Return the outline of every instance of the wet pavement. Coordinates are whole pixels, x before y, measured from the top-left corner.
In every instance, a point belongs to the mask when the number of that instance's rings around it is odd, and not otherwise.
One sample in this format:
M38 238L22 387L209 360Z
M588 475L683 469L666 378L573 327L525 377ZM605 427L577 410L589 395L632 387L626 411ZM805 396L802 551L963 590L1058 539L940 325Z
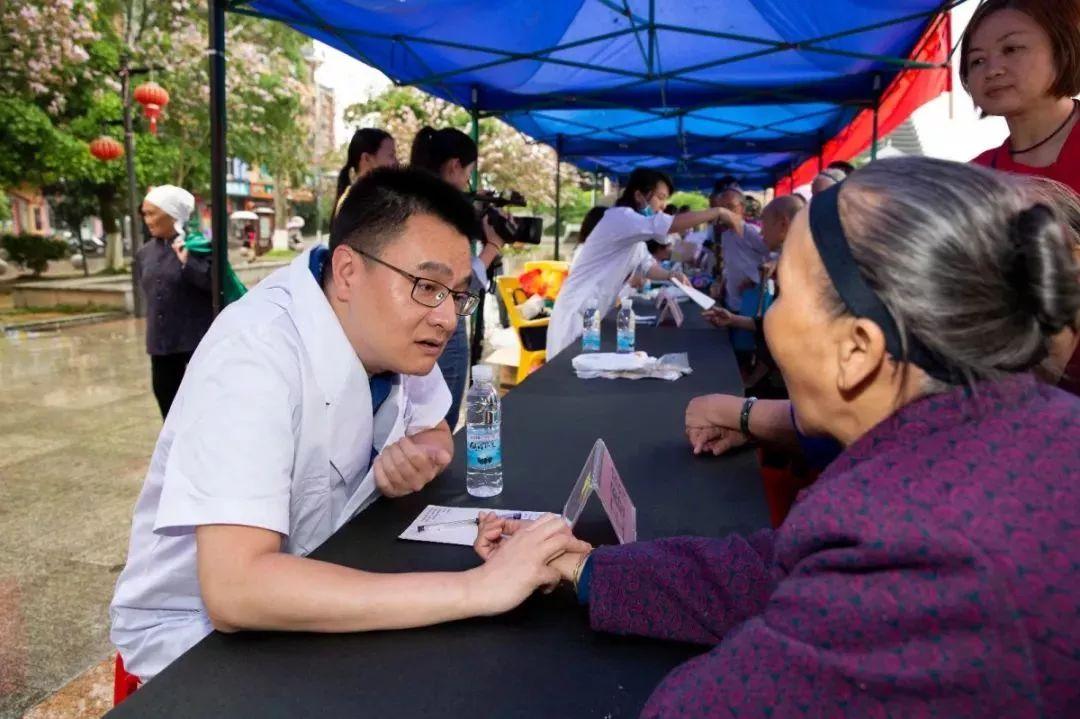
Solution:
M17 333L0 336L0 717L16 717L113 653L108 637L107 608L116 578L125 560L131 515L161 423L150 389L148 358L144 351L142 322L127 319L42 334ZM98 716L101 711L87 707L85 711L58 711L55 716Z

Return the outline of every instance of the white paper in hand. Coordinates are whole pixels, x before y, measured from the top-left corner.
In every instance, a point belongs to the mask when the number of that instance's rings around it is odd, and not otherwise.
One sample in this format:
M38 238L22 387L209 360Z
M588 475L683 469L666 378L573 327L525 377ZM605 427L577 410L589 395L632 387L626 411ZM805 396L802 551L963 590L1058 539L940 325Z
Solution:
M672 279L672 283L688 296L689 298L705 310L711 309L716 305L716 301L705 294L694 288L675 279Z

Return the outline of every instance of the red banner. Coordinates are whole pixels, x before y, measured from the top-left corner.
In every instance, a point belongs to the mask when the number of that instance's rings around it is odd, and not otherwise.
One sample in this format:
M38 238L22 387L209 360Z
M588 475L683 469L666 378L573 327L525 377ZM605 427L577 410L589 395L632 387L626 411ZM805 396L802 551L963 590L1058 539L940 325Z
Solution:
M881 139L897 128L917 109L942 93L952 90L952 73L949 67L939 69L908 69L899 74L882 95L878 118L878 135ZM797 187L810 183L819 172L819 168L839 160L849 161L867 149L873 141L873 109L864 109L834 137L825 144L821 159L815 157L806 161L790 175L777 182L775 190L777 196L791 193ZM915 61L938 64L949 63L951 44L951 16L946 12L935 19L921 39L911 57Z

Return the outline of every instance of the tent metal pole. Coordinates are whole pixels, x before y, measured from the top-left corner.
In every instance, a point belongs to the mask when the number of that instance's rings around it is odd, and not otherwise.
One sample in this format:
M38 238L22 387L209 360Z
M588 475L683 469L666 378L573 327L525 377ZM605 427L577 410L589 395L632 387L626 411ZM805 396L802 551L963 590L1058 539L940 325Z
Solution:
M649 0L648 37L648 73L650 77L653 75L656 64L656 36L655 13L655 0Z
M555 185L555 223L554 260L558 262L560 254L559 252L560 244L561 220L561 171L562 149L562 136L558 135L556 141L556 162Z
M477 148L477 160L474 164L470 179L471 190L475 193L479 190L479 116L478 103L478 88L474 86L471 91L472 107L470 111L471 123L471 137Z
M211 226L212 234L211 257L212 266L211 279L211 295L213 312L215 316L225 307L224 283L228 243L227 195L226 188L227 166L226 123L226 59L225 50L226 0L209 0L209 26L210 46L208 50L210 68L211 197Z
M877 158L879 138L879 115L881 95L881 75L877 74L874 79L875 97L873 107L872 137L871 152L871 161L875 161Z
M875 101L873 109L873 126L871 150L871 161L877 160L879 132L879 103Z

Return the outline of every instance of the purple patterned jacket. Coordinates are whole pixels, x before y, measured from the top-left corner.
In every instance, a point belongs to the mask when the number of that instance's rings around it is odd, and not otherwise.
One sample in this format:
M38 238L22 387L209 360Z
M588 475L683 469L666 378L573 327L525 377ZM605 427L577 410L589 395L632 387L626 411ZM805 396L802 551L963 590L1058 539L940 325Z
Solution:
M673 670L651 696L643 717L1080 717L1080 400L1027 376L981 386L975 399L966 400L962 391L920 400L903 408L851 445L800 498L779 530L721 539L677 538L598 549L593 555L589 593L591 625L598 630L709 644L711 651Z

